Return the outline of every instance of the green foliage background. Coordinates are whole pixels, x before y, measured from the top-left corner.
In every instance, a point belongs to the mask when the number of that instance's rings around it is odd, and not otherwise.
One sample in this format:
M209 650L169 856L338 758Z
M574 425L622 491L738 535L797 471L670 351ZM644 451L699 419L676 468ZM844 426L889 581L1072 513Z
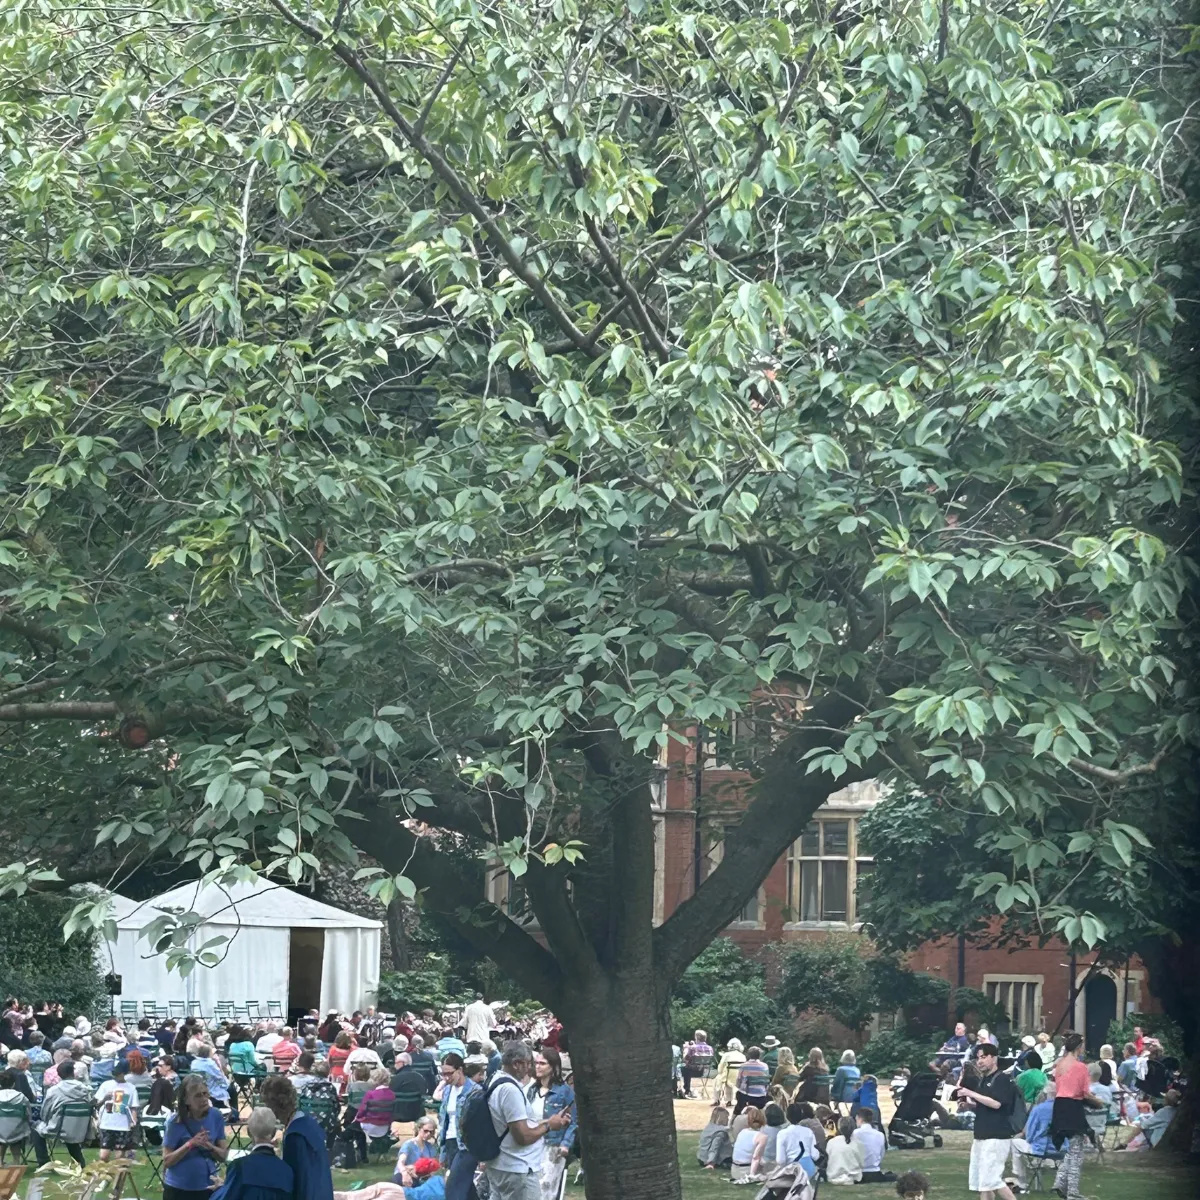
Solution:
M36 1004L42 1000L62 1002L68 1019L78 1014L91 1016L108 1010L108 998L103 985L103 975L109 968L100 961L99 936L95 931L83 931L64 943L63 928L74 902L64 897L44 893L4 899L0 919L0 993Z

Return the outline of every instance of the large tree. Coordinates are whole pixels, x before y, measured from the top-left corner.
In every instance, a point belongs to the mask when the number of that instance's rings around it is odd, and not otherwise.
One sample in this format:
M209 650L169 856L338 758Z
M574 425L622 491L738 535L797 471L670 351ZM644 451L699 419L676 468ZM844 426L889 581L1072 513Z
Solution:
M415 898L557 1012L569 1028L592 1200L679 1197L668 1090L670 990L834 788L878 774L951 781L1019 829L1045 812L1136 859L1143 851L1135 825L1089 825L1094 805L1157 769L1187 729L1169 645L1184 569L1165 531L1181 498L1173 379L1159 369L1175 316L1166 283L1174 249L1170 8L1115 0L1086 12L1031 3L793 4L421 0L407 4L162 1L140 5L0 5L0 177L5 256L0 284L0 623L9 886L24 887L36 862L78 879L161 858L304 881L332 857L371 856L377 895ZM749 808L702 887L654 927L655 752L697 725L723 729L740 713L755 718L737 753L754 780ZM517 877L540 930L480 897L480 857ZM1096 937L1074 892L1040 898L1012 879L1050 925Z

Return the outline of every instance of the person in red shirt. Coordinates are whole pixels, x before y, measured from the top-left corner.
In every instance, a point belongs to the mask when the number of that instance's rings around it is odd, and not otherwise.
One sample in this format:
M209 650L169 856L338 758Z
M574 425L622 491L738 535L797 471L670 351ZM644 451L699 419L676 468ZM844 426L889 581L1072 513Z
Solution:
M277 1070L285 1073L289 1071L301 1051L301 1047L295 1039L293 1028L285 1027L280 1031L282 1040L277 1043L271 1053Z
M1143 1031L1140 1026L1135 1026L1133 1032L1132 1040L1139 1056L1144 1052L1144 1048L1145 1040Z

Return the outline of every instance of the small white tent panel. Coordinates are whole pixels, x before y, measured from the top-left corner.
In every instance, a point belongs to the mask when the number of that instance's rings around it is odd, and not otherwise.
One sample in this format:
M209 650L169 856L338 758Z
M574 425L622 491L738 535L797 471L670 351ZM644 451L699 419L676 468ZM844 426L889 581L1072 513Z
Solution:
M340 910L262 879L224 887L189 882L141 904L114 897L118 942L109 946L115 971L123 977L122 1000L198 1001L207 1015L219 1001L280 1001L286 1010L293 995L292 967L299 965L310 988L319 979L319 1008L349 1011L374 1003L379 979L381 923ZM164 910L193 911L206 917L191 939L194 950L218 935L231 939L215 950L223 959L214 967L197 966L186 978L167 970L165 956L157 956L139 933ZM318 1005L315 989L307 993L304 1008ZM313 957L321 955L319 975Z

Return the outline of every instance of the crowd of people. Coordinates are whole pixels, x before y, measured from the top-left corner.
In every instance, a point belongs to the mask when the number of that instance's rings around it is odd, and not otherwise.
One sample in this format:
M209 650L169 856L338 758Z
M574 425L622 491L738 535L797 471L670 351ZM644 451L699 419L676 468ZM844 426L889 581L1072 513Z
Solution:
M1081 1169L1087 1152L1101 1147L1106 1130L1119 1124L1132 1134L1121 1152L1130 1153L1155 1146L1179 1109L1182 1082L1173 1061L1164 1057L1161 1045L1138 1029L1117 1062L1113 1046L1104 1045L1093 1062L1083 1060L1083 1037L1071 1032L1056 1042L1047 1032L1016 1039L1003 1057L996 1038L984 1027L971 1034L960 1022L926 1068L929 1129L972 1131L969 1186L986 1198L1009 1199L1030 1187L1030 1166L1054 1167L1054 1188L1064 1200L1080 1200ZM735 1037L718 1053L701 1029L677 1051L676 1096L693 1099L696 1079L712 1084L712 1110L698 1147L698 1161L707 1170L728 1169L732 1180L770 1181L798 1165L813 1178L836 1184L887 1182L897 1178L883 1167L889 1147L908 1148L905 1131L881 1123L877 1078L860 1070L854 1050L844 1050L832 1071L822 1049L814 1046L799 1065L794 1051L771 1036L747 1048ZM907 1068L890 1081L896 1103L915 1079Z
M307 1013L290 1026L275 1020L205 1022L202 1018L69 1021L55 1005L35 1009L7 1000L0 1017L7 1054L0 1080L0 1145L27 1140L42 1165L60 1143L80 1166L94 1125L101 1161L154 1147L162 1154L164 1200L203 1200L214 1195L221 1167L228 1161L220 1200L333 1200L331 1166L358 1166L373 1153L396 1157L392 1180L354 1193L357 1200L561 1200L569 1157L579 1152L567 1033L546 1013L520 1027L481 997L451 1014ZM1112 1123L1133 1127L1125 1153L1156 1146L1178 1110L1181 1084L1157 1042L1137 1030L1118 1061L1111 1045L1087 1063L1079 1034L1026 1036L1004 1056L986 1027L971 1034L959 1023L928 1065L927 1078L942 1099L930 1105L936 1125L972 1131L969 1185L986 1199L1008 1200L1030 1186L1030 1165L1054 1164L1056 1190L1064 1200L1082 1200L1079 1190L1084 1155ZM711 1117L700 1138L698 1159L707 1170L727 1169L735 1183L807 1178L837 1184L896 1182L902 1195L913 1195L922 1178L909 1171L898 1178L883 1165L897 1131L883 1126L876 1076L861 1070L851 1048L829 1061L819 1046L801 1058L771 1035L748 1047L731 1037L719 1053L698 1029L675 1053L675 1094L693 1098L696 1080L713 1087ZM896 1099L917 1082L904 1070L890 1084ZM243 1133L249 1148L230 1157L231 1128ZM410 1123L411 1137L395 1137L398 1127Z
M331 1200L331 1165L356 1166L372 1152L396 1156L393 1180L374 1189L383 1200L476 1200L484 1192L499 1200L558 1200L578 1129L565 1030L546 1014L521 1026L478 996L460 1012L439 1019L432 1010L386 1018L372 1009L347 1015L308 1013L292 1026L273 1020L209 1023L198 1017L124 1023L114 1015L98 1026L81 1016L43 1031L38 1014L9 999L0 1015L8 1046L7 1070L0 1073L0 1105L13 1115L0 1118L0 1145L28 1141L40 1166L60 1143L81 1167L94 1122L100 1160L152 1147L162 1153L164 1200L206 1200L213 1195L219 1169L230 1155L230 1128L242 1130L250 1148L231 1162L219 1194L223 1200L269 1200L263 1189L279 1193L275 1200ZM483 1097L496 1144L469 1147L463 1123L474 1092ZM401 1139L393 1131L411 1122L413 1136ZM281 1159L269 1148L283 1130ZM520 1036L533 1032L538 1050Z

